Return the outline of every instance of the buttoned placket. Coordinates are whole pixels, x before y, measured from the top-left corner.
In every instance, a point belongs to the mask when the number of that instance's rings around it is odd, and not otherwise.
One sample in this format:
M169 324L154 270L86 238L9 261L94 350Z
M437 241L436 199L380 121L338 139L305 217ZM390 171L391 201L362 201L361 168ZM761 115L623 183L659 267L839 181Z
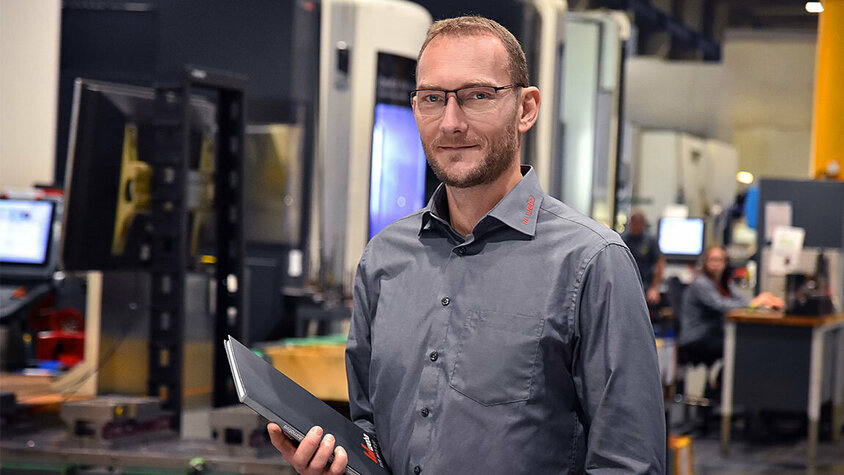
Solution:
M445 348L446 338L451 326L460 325L455 319L459 319L460 296L455 294L455 289L461 288L465 273L466 243L454 242L445 238L443 244L451 249L446 266L438 276L437 291L438 301L431 303L439 308L435 311L436 321L431 326L431 333L428 338L429 346L421 358L425 358L426 362L421 374L418 394L414 417L415 418L411 445L410 469L415 473L421 473L427 454L427 449L436 435L433 431L437 416L437 408L441 407L443 395L448 389L448 367L452 357Z

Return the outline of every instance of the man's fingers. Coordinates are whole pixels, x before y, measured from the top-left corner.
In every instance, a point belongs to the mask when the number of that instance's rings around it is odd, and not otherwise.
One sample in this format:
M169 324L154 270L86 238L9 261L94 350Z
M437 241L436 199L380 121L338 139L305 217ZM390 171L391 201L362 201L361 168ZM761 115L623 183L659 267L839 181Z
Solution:
M323 470L327 467L330 458L334 451L335 439L332 434L327 434L322 439L313 457L310 461L310 468L314 469Z
M306 470L313 457L319 447L323 432L321 428L317 426L312 427L303 440L296 446L281 429L276 423L269 423L267 428L273 445L291 465L297 472L301 473ZM334 443L332 438L332 448Z
M291 441L276 423L268 423L267 428L272 444L282 455L286 460L290 461L296 451L296 447L292 440Z
M343 447L335 446L336 441L332 434L323 435L323 430L317 426L313 427L297 447L281 429L276 423L268 423L267 428L272 444L298 473L324 473L330 475L340 475L344 473L348 462L348 455ZM331 465L327 467L328 461L333 453L334 459Z
M348 461L348 457L346 452L340 445L334 449L334 459L329 469L328 474L331 475L342 475L346 468Z
M320 445L323 433L323 429L314 425L302 441L300 442L292 459L287 460L301 473L309 464Z

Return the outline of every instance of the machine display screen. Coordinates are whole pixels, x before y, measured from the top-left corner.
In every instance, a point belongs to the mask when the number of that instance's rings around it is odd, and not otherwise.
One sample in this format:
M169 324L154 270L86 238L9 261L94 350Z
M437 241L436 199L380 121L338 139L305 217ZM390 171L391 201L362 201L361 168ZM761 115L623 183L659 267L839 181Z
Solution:
M411 107L383 104L377 104L375 108L375 122L373 130L370 193L370 238L395 221L423 207L425 191L426 161Z
M680 258L695 259L703 253L704 247L704 221L700 218L666 218L660 219L659 223L658 242L660 250L667 258Z
M427 164L412 110L410 106L408 93L416 86L413 77L416 62L409 58L379 52L370 169L369 234L370 239L391 223L423 207L426 194L426 184Z
M0 263L43 265L48 261L50 239L54 208L54 203L46 201L0 200Z

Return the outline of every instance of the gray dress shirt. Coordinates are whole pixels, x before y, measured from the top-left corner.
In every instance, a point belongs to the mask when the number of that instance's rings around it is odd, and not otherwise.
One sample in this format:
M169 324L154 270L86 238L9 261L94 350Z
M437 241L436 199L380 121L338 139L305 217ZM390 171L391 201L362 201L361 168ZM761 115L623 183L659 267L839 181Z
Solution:
M713 281L704 275L699 275L689 287L684 291L680 316L680 330L677 343L681 346L700 341L711 340L723 340L725 316L731 310L749 305L749 300L743 297L734 286L730 285L730 296L722 295Z
M523 167L524 178L475 227L471 236L464 238L449 225L445 189L439 188L426 208L392 224L369 242L362 256L355 281L353 314L346 355L352 420L376 435L391 470L397 474L542 474L573 473L664 473L665 418L655 342L634 260L617 234L543 193L531 168Z

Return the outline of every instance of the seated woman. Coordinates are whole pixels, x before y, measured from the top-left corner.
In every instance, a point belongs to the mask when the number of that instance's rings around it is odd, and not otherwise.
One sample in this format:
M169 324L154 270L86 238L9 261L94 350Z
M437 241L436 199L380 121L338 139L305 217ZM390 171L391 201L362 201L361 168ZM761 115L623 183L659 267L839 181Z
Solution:
M783 301L769 293L762 293L749 302L737 292L736 288L729 282L726 251L720 247L712 247L707 250L703 258L702 272L684 292L680 316L679 349L683 359L695 363L703 363L709 365L722 358L724 346L724 323L726 314L733 309L749 306L754 307L762 306L782 309Z

